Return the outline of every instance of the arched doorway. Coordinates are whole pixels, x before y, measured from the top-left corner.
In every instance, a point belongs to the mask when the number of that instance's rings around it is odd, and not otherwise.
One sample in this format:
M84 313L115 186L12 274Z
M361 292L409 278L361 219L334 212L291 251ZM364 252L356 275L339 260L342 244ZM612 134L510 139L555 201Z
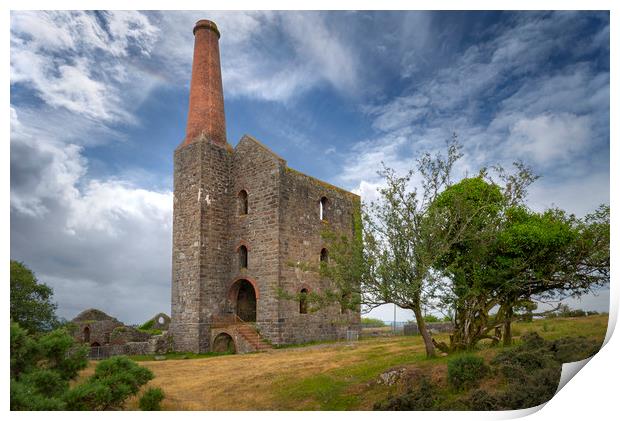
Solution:
M252 283L245 279L242 279L235 282L231 287L229 294L229 298L232 304L233 304L234 312L240 319L246 322L255 322L256 320L257 295Z
M227 333L219 333L213 341L212 352L221 353L236 353L235 344L233 338Z
M88 326L86 326L83 331L83 342L87 342L86 343L90 342L90 330Z

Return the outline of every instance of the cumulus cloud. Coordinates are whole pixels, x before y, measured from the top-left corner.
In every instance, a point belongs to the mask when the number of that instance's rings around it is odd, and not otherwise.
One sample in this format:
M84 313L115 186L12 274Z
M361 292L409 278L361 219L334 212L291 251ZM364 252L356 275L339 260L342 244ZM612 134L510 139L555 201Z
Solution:
M565 113L557 115L544 115L531 118L524 118L519 120L511 127L508 140L514 153L519 156L523 156L529 160L544 164L555 161L564 161L578 153L586 146L591 137L590 116L579 116L572 114Z
M227 12L215 11L205 12L188 11L184 12L158 12L149 14L149 18L161 29L163 35L156 45L153 53L168 70L168 78L177 79L174 83L189 81L193 43L192 27L196 21L202 18L208 18L216 22L221 33L220 48L224 89L227 97L245 97L268 101L287 102L302 95L312 88L324 85L345 93L353 93L358 86L359 66L353 45L346 42L339 26L330 21L329 14L314 12L299 13L295 12Z
M84 115L94 120L107 122L132 121L132 106L137 102L126 93L132 91L131 86L138 78L129 75L123 71L129 57L137 55L148 56L158 33L158 29L149 23L145 16L137 12L49 12L12 12L11 17L11 84L32 91L48 105L55 108L64 108L73 113ZM146 83L140 83L140 89L132 92L144 91Z
M380 181L375 170L383 162L401 172L414 166L414 160L421 152L441 150L444 141L456 132L464 146L465 157L456 169L459 176L475 173L481 167L496 164L507 166L519 158L534 166L535 171L548 180L544 186L548 198L556 198L571 211L584 210L578 199L559 200L565 186L578 186L578 178L591 171L592 159L602 163L601 172L606 170L605 158L609 153L609 72L595 61L587 60L596 52L605 51L609 42L606 27L590 36L578 37L575 32L565 31L565 27L584 28L586 18L578 13L522 14L489 29L490 35L485 40L466 47L460 54L450 53L451 62L437 70L424 74L417 70L415 80L406 78L401 96L365 106L364 111L371 119L376 136L359 141L352 149L338 179L362 192ZM594 189L590 210L609 198L608 190ZM547 64L556 56L572 56L565 64L554 66ZM409 75L411 63L403 63L403 74ZM564 168L569 162L571 171Z
M129 322L137 322L161 310L169 311L169 291L172 201L172 193L145 190L121 180L84 179L88 169L88 161L84 158L82 146L55 139L31 128L19 120L19 109L11 108L11 256L29 263L41 278L55 289L55 299L61 303L60 314L70 319L85 307L99 307Z

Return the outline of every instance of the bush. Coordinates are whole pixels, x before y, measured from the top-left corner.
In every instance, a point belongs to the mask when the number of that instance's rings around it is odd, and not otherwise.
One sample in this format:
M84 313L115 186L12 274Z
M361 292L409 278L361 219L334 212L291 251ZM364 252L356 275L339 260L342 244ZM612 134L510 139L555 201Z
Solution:
M152 329L154 324L154 320L150 319L152 320L149 320L138 327L138 330L148 330Z
M381 327L385 326L385 322L379 319L373 318L361 318L361 323L363 327Z
M424 317L424 321L428 323L440 322L441 320L440 318L434 315L430 314L425 316Z
M550 342L549 347L550 351L554 353L554 358L561 363L567 363L582 360L593 356L600 348L600 344L595 341L582 337L575 337L573 338L563 338Z
M163 392L160 388L148 388L144 393L140 399L139 404L140 409L144 411L157 411L161 410L161 402L165 396Z
M455 389L459 390L479 385L480 380L487 374L488 368L482 357L471 355L464 355L454 358L448 362L448 381Z
M480 389L475 389L477 390L472 391L467 399L466 403L471 410L480 411L486 411L497 410L502 409L499 400L495 396L484 390Z
M84 383L78 385L69 391L67 395L67 410L106 410L121 409L126 400L137 393L141 387L154 377L151 371L144 367L125 357L112 357L99 363L95 370L95 374Z
M494 396L500 409L522 409L536 406L546 402L554 396L560 379L562 363L580 360L589 357L598 350L599 345L595 342L582 337L572 338L564 338L554 341L546 341L535 333L529 333L523 337L523 343L516 348L502 352L495 357L491 363L504 377L507 385L504 391ZM470 399L470 404L473 409L484 405L484 397L480 395Z
M375 403L372 410L388 411L386 410L407 411L431 410L434 406L437 398L437 389L435 385L433 385L429 379L425 377L421 377L417 387L400 396L389 398L382 402Z
M15 410L91 410L120 409L129 397L136 394L143 385L153 378L153 373L125 357L114 357L99 363L95 370L95 374L82 383L70 388L70 383L87 364L87 348L74 342L73 338L61 329L38 336L30 335L16 323L11 323L11 372L10 409Z

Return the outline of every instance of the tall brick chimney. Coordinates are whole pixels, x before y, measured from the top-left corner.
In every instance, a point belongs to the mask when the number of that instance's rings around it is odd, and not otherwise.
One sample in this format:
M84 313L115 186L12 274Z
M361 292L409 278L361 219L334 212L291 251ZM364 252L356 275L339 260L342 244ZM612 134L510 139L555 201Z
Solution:
M199 20L195 25L193 31L195 39L187 125L185 138L183 142L184 146L197 141L206 141L222 146L226 145L226 133L223 92L220 63L219 44L220 33L215 23L208 20Z

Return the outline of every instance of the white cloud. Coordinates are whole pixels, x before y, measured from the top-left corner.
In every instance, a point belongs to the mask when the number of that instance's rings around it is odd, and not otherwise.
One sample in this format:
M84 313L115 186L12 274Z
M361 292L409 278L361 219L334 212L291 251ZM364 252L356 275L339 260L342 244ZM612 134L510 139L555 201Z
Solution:
M509 141L511 150L518 156L524 157L528 160L544 165L557 164L557 161L565 161L586 147L592 136L590 116L578 116L573 114L563 113L537 116L533 118L524 118L517 121L510 129Z
M11 13L11 83L31 90L52 108L64 108L74 113L86 116L94 120L107 122L132 121L131 111L137 102L129 93L148 91L148 82L142 77L128 77L123 70L127 63L119 67L119 60L127 60L130 55L149 55L158 32L145 16L137 12L118 12L97 14L90 12L19 12ZM136 91L130 87L138 82L139 86Z
M590 170L591 160L604 157L609 147L609 74L596 68L592 62L578 59L556 68L548 68L549 57L568 48L575 54L589 54L606 42L604 36L596 36L578 52L574 52L572 35L564 30L567 25L575 27L580 14L558 13L535 19L518 17L508 25L492 27L495 36L488 36L488 41L471 46L437 71L410 81L404 95L364 107L378 133L375 137L358 142L348 155L339 179L362 190L361 186L380 182L375 173L382 162L402 173L415 165L415 159L420 153L441 150L446 139L455 131L464 147L465 156L454 170L459 176L475 173L479 168L499 163L508 168L517 157L523 159L543 176L546 199L559 201L564 186L577 186L576 181ZM576 211L583 207L578 198L565 195L561 201L568 211ZM595 189L596 194L588 196L597 204L608 200L608 193L603 189ZM568 162L571 167L570 172L563 169Z
M341 92L354 93L358 85L359 66L353 47L342 39L340 28L328 24L327 14L316 12L303 13L289 12L214 12L164 12L155 14L152 18L166 36L159 40L154 53L184 84L189 81L193 44L192 27L197 20L207 18L216 22L221 33L220 48L224 89L227 97L246 97L270 101L287 102L302 95L315 87L326 84Z
M117 179L86 179L88 161L83 156L83 147L50 136L20 121L20 109L11 107L11 257L26 262L37 274L39 279L55 288L55 298L61 305L59 310L62 317L71 318L80 310L89 307L99 307L128 322L142 321L158 311L169 311L169 298L172 204L172 191L151 191Z

